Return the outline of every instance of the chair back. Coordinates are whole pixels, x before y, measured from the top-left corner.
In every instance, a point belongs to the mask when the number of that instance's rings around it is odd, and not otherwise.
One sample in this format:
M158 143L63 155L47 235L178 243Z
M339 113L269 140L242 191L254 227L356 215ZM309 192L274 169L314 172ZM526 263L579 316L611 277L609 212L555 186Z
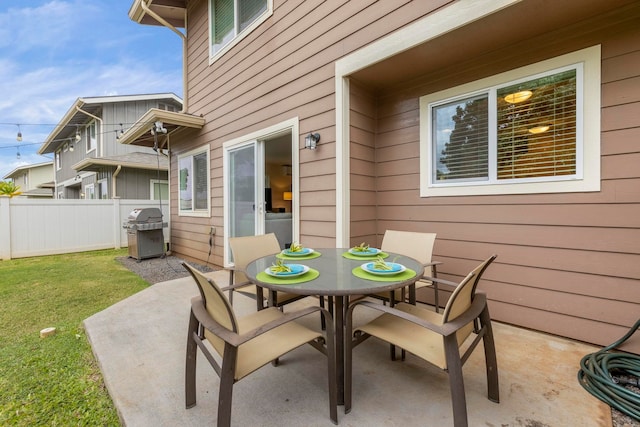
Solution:
M431 263L433 248L436 237L436 233L411 232L392 230L387 230L384 235L380 250L387 252L393 252L413 258L424 264ZM428 276L432 276L432 267L426 267L424 274Z
M443 313L443 324L453 320L460 315L467 311L471 305L479 282L484 272L497 256L494 254L471 271L458 285L454 290L448 301ZM458 343L461 345L473 330L473 322L470 322L466 327L459 330L457 334Z
M216 283L211 279L207 277L190 265L184 262L182 264L195 280L206 309L208 313L217 323L233 332L238 333L238 322L232 307L224 294ZM222 356L224 351L224 342L222 340L205 329L205 336L220 355Z
M244 272L248 264L258 258L278 253L281 251L279 242L274 233L269 233L263 235L236 237L229 238L229 243L232 253L235 268L234 275L234 283L240 283L248 280Z

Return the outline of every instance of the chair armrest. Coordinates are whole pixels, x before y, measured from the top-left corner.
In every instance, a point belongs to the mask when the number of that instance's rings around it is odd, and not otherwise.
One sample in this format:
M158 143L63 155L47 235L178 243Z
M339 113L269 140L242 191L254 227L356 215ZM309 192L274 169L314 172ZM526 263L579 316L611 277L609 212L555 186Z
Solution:
M443 262L439 261L434 261L427 263L423 264L424 267L433 266L435 266L443 264Z
M459 283L454 282L439 278L423 275L420 279L428 280L429 281L436 282L440 284L443 284L454 287L457 287Z
M221 288L220 287L221 291L234 290L238 289L239 288L246 287L254 284L253 282L249 281L245 281L240 283L231 285Z
M396 316L404 320L408 321L437 333L443 336L448 336L455 333L460 329L478 317L486 305L486 294L477 293L469 309L455 319L442 325L438 325L427 321L404 311L388 306L367 301L359 301L352 304L349 308L347 316L352 316L355 307L361 305L369 308Z
M309 314L320 311L327 321L328 325L332 327L333 320L329 312L325 309L313 306L293 312L288 312L281 317L252 330L244 334L240 335L235 332L231 331L214 320L207 312L201 297L198 296L191 299L191 309L194 316L203 327L233 346L236 347L261 335L277 327Z

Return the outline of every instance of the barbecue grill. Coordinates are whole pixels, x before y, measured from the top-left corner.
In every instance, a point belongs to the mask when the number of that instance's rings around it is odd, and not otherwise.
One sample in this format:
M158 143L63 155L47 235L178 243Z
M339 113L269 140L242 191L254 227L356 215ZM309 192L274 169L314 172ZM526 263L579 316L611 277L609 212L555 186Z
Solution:
M167 223L162 221L162 213L160 209L156 208L141 208L132 210L128 217L128 222L123 224L123 228L127 229L128 251L129 256L138 260L138 262L143 259L164 256L164 241L163 228L167 227Z

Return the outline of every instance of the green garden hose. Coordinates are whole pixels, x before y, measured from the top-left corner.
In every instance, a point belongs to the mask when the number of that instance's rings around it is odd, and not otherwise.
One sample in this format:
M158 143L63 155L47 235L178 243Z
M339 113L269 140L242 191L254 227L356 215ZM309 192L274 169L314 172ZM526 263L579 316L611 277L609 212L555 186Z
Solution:
M640 327L640 318L635 324L622 338L597 352L584 356L580 363L581 368L578 372L578 379L583 388L600 400L623 413L635 419L640 421L640 395L624 387L625 383L640 387L639 381L640 375L640 356L630 353L614 352L610 351L619 346L636 332Z

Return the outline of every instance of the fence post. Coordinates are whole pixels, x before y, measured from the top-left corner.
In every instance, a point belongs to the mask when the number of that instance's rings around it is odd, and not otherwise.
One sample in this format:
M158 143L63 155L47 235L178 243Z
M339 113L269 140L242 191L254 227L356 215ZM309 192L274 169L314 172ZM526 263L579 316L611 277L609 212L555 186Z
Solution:
M0 259L5 260L11 260L11 226L10 203L10 197L0 197Z
M115 197L112 199L113 203L114 233L114 239L115 249L121 249L121 232L122 224L120 210L120 197Z

